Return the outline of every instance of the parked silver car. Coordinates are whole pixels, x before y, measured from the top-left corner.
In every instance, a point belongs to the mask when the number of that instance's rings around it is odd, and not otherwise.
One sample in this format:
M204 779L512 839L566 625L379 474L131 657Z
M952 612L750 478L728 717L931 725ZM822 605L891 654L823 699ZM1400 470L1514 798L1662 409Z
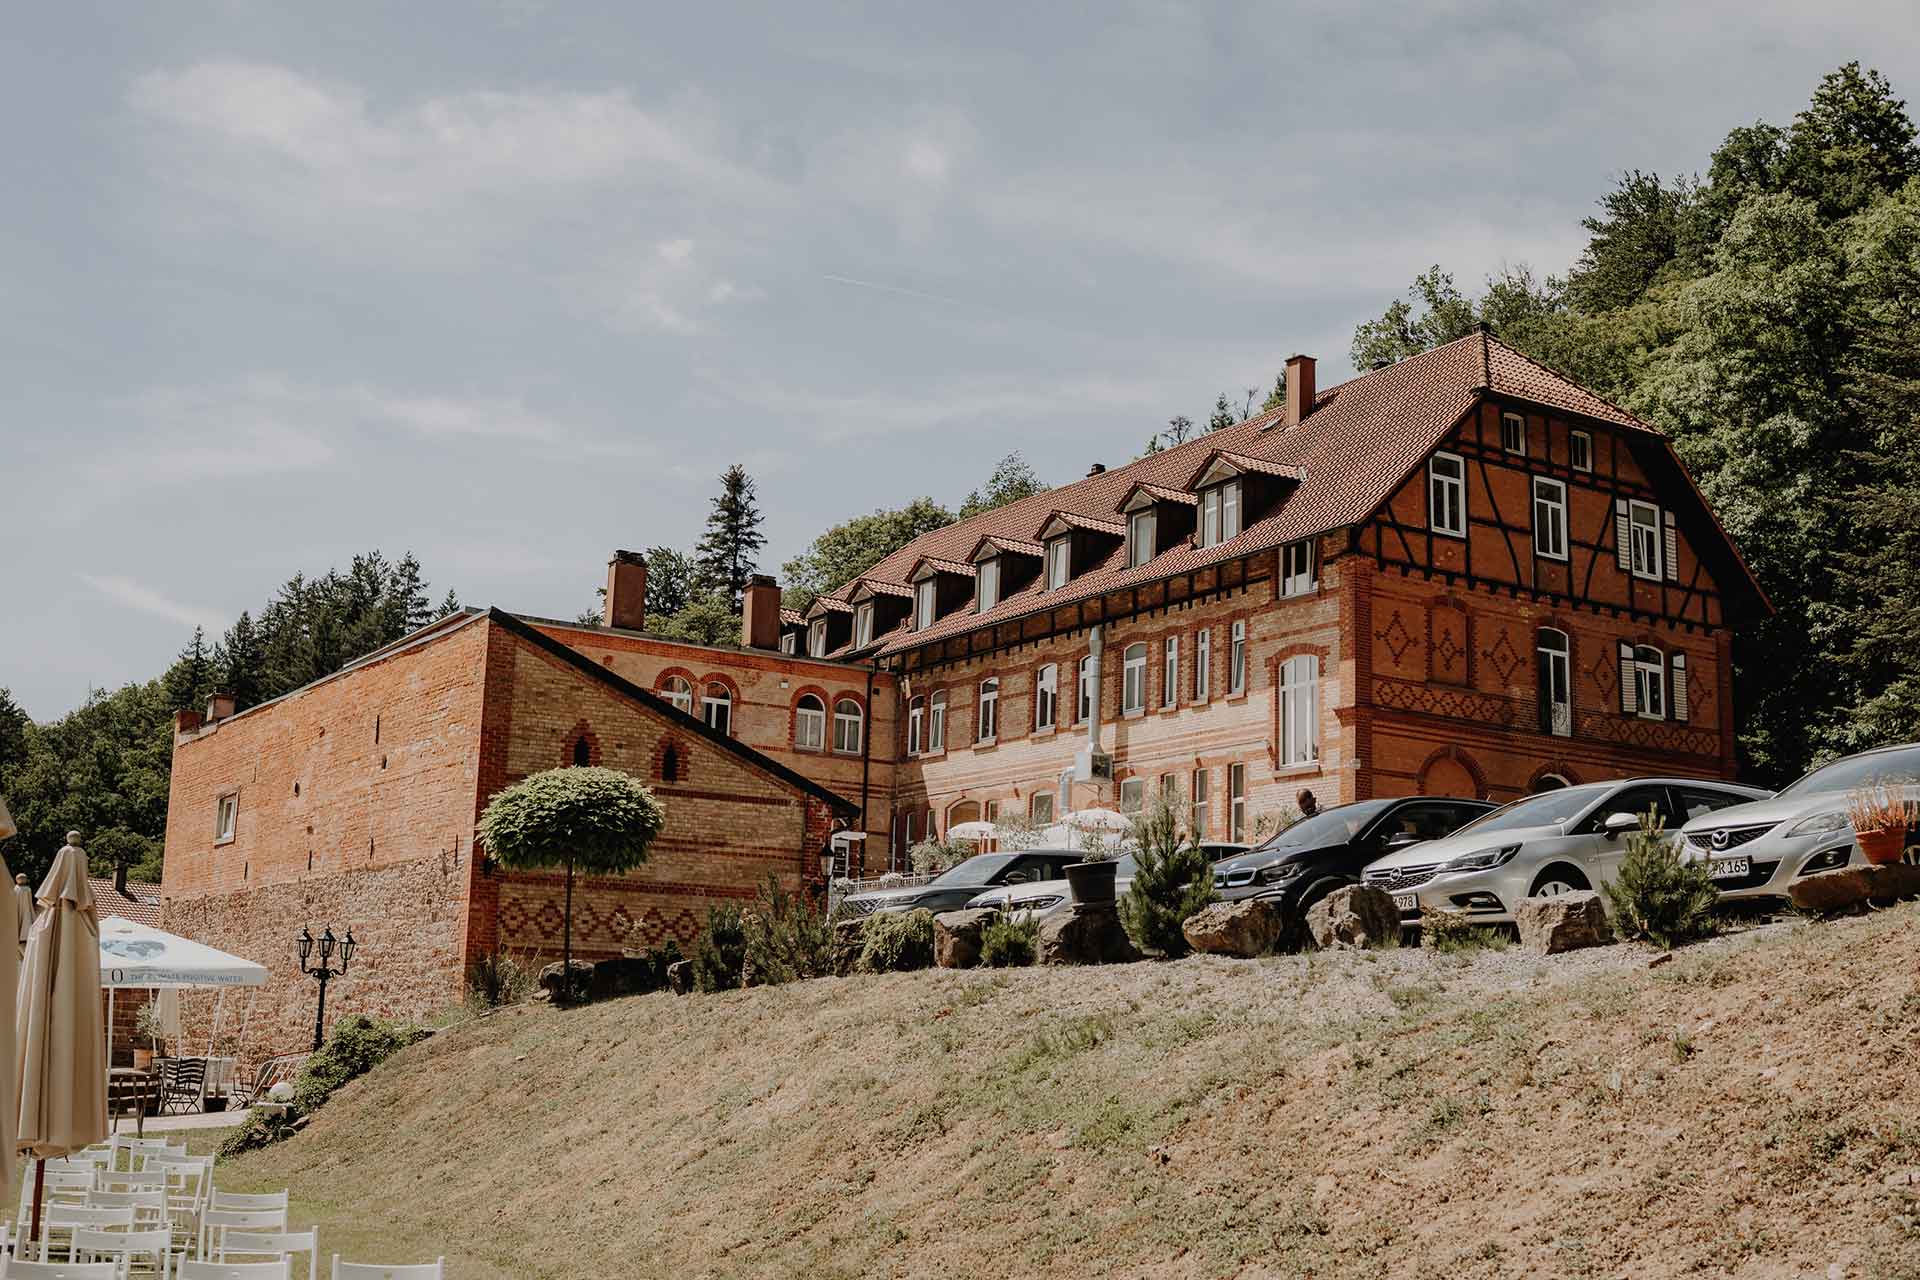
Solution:
M1863 864L1846 811L1847 791L1863 785L1882 784L1911 787L1920 784L1920 744L1906 744L1846 757L1815 769L1767 800L1714 811L1687 822L1682 831L1686 855L1709 860L1715 880L1725 898L1785 897L1794 879L1814 872Z
M1614 878L1631 834L1649 809L1659 812L1672 832L1690 817L1767 797L1766 791L1730 783L1676 778L1641 778L1564 788L1523 798L1485 815L1443 839L1424 842L1379 858L1366 866L1362 882L1393 894L1404 919L1414 923L1425 909L1463 912L1479 923L1510 923L1518 900L1600 887Z

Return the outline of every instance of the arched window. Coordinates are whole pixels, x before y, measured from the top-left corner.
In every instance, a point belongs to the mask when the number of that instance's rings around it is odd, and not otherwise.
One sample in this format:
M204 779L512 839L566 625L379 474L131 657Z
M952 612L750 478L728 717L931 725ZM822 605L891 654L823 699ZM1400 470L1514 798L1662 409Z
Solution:
M836 701L834 709L834 751L845 754L858 754L861 749L863 733L863 718L860 706L855 700L842 698Z
M575 740L572 751L572 764L577 767L584 767L591 764L591 749L587 738L583 735Z
M907 751L909 755L917 755L925 749L926 711L926 699L923 695L912 697L909 706L907 733Z
M1544 773L1533 783L1533 793L1537 794L1566 788L1570 785L1568 780L1564 776L1554 773Z
M1036 731L1046 731L1056 728L1058 693L1058 666L1050 663L1040 667L1036 676L1034 702Z
M944 750L944 734L948 699L945 691L937 691L931 697L929 711L927 735L927 750L931 752L939 752Z
M1127 646L1123 653L1122 714L1142 712L1145 708L1145 691L1147 656L1147 647L1143 642Z
M978 741L991 741L997 739L997 705L999 693L999 681L997 677L989 677L981 682L979 689Z
M1663 654L1658 649L1648 646L1638 646L1633 650L1635 691L1638 713L1642 718L1665 719L1665 663Z
M659 691L660 695L682 712L692 715L692 686L686 679L676 676L671 676L662 682Z
M670 744L663 749L660 765L660 777L663 782L676 782L682 779L679 755L676 747Z
M795 747L804 750L821 750L824 743L825 708L821 699L811 694L801 695L796 705L795 724Z
M1083 724L1091 717L1096 693L1092 677L1092 656L1085 656L1079 659L1078 666L1076 720Z
M703 698L703 718L708 726L724 734L731 735L731 721L732 701L731 690L724 684L717 681L707 683Z
M1556 736L1571 736L1570 675L1570 652L1568 638L1564 632L1554 628L1539 628L1536 634L1537 664L1537 691L1541 732Z
M1319 660L1315 654L1304 654L1287 659L1281 667L1280 710L1280 761L1283 766L1303 765L1318 760L1319 734L1318 696Z

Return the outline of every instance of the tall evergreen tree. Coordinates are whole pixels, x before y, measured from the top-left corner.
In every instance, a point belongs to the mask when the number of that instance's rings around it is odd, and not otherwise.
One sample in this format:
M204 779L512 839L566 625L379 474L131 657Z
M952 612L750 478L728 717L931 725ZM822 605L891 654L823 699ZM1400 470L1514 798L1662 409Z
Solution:
M696 549L696 562L704 580L714 592L723 595L737 614L744 589L757 564L757 554L767 541L760 531L763 519L757 505L754 482L742 466L736 463L721 474L721 492L713 499L706 530Z
M0 794L5 794L9 778L24 767L28 754L28 732L31 720L13 698L9 689L0 685Z
M189 644L178 656L164 678L165 696L172 710L196 708L204 704L216 681L216 669L206 645L204 629L196 626Z
M1225 393L1220 393L1217 397L1215 405L1207 421L1207 430L1211 432L1235 425L1242 419Z
M220 655L219 678L223 686L234 695L238 709L248 708L264 700L266 687L265 654L263 639L249 612L243 610L223 638L217 649Z

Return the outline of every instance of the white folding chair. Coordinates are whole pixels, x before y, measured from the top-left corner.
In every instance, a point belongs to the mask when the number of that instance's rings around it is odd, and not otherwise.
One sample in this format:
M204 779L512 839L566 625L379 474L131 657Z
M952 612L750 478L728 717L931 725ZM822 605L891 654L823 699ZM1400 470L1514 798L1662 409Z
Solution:
M53 1237L57 1231L65 1238L68 1258L72 1260L71 1235L78 1228L132 1230L135 1210L130 1207L97 1208L64 1204L48 1204L43 1206L42 1233L39 1243L39 1261L46 1261L53 1244Z
M311 1280L319 1280L318 1261L317 1228L304 1231L258 1232L230 1230L223 1233L219 1248L211 1260L218 1262L232 1261L237 1254L242 1261L249 1257L270 1257L290 1259L291 1255L304 1253L307 1257L307 1277Z
M285 1257L277 1261L250 1263L227 1263L198 1260L185 1260L180 1263L175 1273L176 1280L290 1280L290 1263Z
M0 1273L7 1280L125 1280L127 1274L125 1260L98 1262L89 1264L16 1261L9 1261Z
M331 1280L444 1280L444 1255L431 1264L387 1264L344 1263L337 1254L333 1255Z
M289 1205L289 1192L285 1190L269 1193L242 1193L222 1192L216 1188L212 1194L210 1208L225 1210L248 1210L287 1209Z
M82 1265L98 1261L120 1261L130 1271L134 1258L151 1259L153 1274L161 1280L171 1280L173 1263L170 1232L164 1229L126 1232L82 1227L73 1231L72 1250L76 1262Z
M201 1216L201 1229L197 1256L203 1260L217 1257L222 1247L222 1238L227 1230L241 1230L259 1232L283 1232L287 1230L287 1210L283 1207L275 1209L250 1209L214 1208L204 1211Z
M89 1193L86 1202L89 1207L104 1208L130 1207L134 1210L134 1230L159 1230L168 1226L169 1220L167 1192L163 1187L145 1190L123 1191L94 1191Z
M94 1189L108 1191L158 1190L164 1193L168 1184L168 1175L164 1169L125 1171L110 1169L101 1169L94 1172Z

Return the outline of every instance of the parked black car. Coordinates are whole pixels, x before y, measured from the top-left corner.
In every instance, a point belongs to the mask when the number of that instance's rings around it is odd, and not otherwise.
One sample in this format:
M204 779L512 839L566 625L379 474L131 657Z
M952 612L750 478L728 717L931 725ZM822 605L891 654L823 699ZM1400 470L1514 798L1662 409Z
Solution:
M1253 897L1278 897L1301 912L1339 887L1361 883L1361 869L1384 854L1427 840L1444 837L1497 806L1477 800L1418 796L1362 801L1328 808L1287 828L1253 850L1215 864L1215 887L1219 898L1229 901Z
M880 912L904 912L924 908L937 912L961 908L972 898L991 887L1027 883L1038 880L1064 880L1064 866L1084 860L1083 852L1056 849L1000 852L976 854L924 884L865 892L844 898L845 908L862 915Z

